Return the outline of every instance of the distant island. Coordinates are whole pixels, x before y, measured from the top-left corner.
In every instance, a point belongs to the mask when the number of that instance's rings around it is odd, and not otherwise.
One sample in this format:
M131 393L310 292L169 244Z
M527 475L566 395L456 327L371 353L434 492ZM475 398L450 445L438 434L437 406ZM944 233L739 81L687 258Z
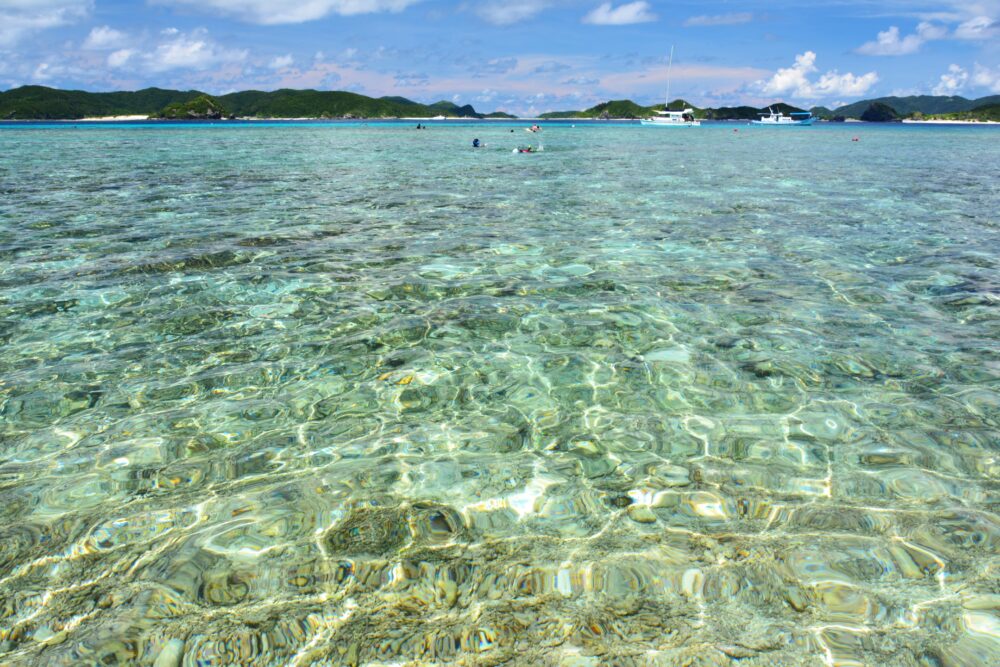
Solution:
M244 91L215 96L198 91L181 91L153 88L130 92L97 93L56 89L42 86L24 86L0 93L0 120L71 120L111 118L133 119L144 118L168 120L277 119L355 119L432 118L517 119L514 115L501 111L485 114L476 111L473 106L444 101L425 105L397 95L375 98L351 92L283 89L274 91ZM1000 122L1000 94L973 100L958 96L928 96L886 97L861 101L832 110L825 107L814 107L808 110L819 119L831 121L855 120L873 122ZM628 99L607 101L584 110L560 111L540 114L542 119L620 120L649 117L664 109L665 105L642 106ZM700 108L680 98L669 103L670 110L692 108L697 119L743 121L756 119L771 109L787 114L806 110L779 101L762 108L747 106Z
M439 116L450 118L517 118L502 111L486 114L479 113L470 105L461 106L445 100L427 106L402 97L373 98L351 92L283 89L274 91L245 91L216 96L197 91L181 91L151 88L133 92L117 92L99 93L55 89L42 86L24 86L0 93L0 120L78 120L88 118L135 117L176 120L214 120L226 118L301 118L324 119L432 118Z
M808 110L818 119L834 121L855 120L871 122L899 122L905 120L948 120L972 122L985 122L996 121L1000 94L973 100L955 96L930 96L888 97L861 101L832 110L824 107L814 107ZM665 109L665 105L641 106L630 100L615 100L602 103L585 110L552 112L540 115L545 119L638 119L652 116ZM771 110L787 114L808 111L779 101L761 108L747 106L709 108L700 108L681 98L669 103L669 110L693 109L695 117L702 120L754 120Z

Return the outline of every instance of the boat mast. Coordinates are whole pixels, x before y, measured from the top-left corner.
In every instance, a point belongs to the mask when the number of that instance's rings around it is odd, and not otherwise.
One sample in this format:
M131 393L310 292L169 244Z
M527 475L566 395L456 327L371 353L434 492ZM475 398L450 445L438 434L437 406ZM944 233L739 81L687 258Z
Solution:
M670 82L671 76L672 62L674 51L674 45L672 45L671 48L668 66L668 75L666 91L665 112L669 111Z

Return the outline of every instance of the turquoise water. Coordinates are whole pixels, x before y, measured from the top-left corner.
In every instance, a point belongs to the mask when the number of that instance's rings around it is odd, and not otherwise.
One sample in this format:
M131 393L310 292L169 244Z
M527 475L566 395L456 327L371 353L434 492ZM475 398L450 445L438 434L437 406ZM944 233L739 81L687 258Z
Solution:
M836 665L991 666L1000 662L1000 522L997 511L1000 458L1000 131L989 128L822 126L807 129L548 127L541 155L515 155L511 148L540 138L493 124L414 131L408 126L0 127L0 664L286 665Z

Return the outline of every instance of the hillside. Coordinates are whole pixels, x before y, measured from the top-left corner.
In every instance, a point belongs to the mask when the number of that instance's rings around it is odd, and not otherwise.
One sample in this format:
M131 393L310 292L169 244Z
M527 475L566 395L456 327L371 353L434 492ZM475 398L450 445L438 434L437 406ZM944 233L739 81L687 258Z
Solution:
M985 121L1000 122L1000 103L993 103L980 106L968 111L958 112L943 114L932 114L923 116L923 120L946 120Z
M887 97L861 101L832 110L824 107L815 107L811 110L816 117L825 119L840 118L859 118L876 103L892 110L895 116L906 117L919 113L930 115L969 112L975 109L1000 104L1000 94L973 100L955 96L929 96ZM565 111L545 113L540 116L547 119L594 118L640 118L652 115L658 110L663 109L663 104L644 108L628 99L603 103L583 111ZM770 108L786 114L805 110L780 102L761 108L743 106L700 109L681 99L670 103L670 109L681 109L684 105L694 108L696 117L712 120L755 120Z
M723 107L716 109L705 109L705 118L715 120L758 120L761 115L769 113L769 110L786 114L803 112L803 109L781 102L777 102L767 107L757 108L748 106L730 107Z
M942 114L969 111L975 108L986 105L1000 103L1000 95L991 96L973 100L958 96L925 96L893 97L885 97L861 101L835 109L832 115L850 118L859 118L873 104L878 103L883 104L891 108L900 116L907 116L918 112L924 114Z
M867 122L895 122L900 120L900 116L896 110L887 104L880 102L872 102L860 116L860 120Z
M273 92L245 91L221 96L217 98L238 117L279 118L343 118L428 117L440 113L428 107L405 99L372 98L351 92L281 89Z
M428 106L439 115L453 116L463 118L482 118L483 114L478 114L471 105L460 106L452 102L444 101L439 101Z
M269 92L252 90L232 93L212 98L229 114L239 117L282 118L344 118L432 117L439 115L450 117L482 117L471 105L459 106L449 102L439 102L430 107L401 97L373 98L351 92L283 89ZM25 86L0 93L0 120L37 120L60 119L72 120L87 117L126 115L156 116L172 105L182 105L207 95L199 91L177 91L151 88L133 92L94 93L83 91L66 91L40 86Z
M123 115L150 115L160 111L169 105L188 102L203 94L197 91L178 91L150 88L133 92L95 93L54 89L42 86L25 86L0 93L0 119L78 119L86 117Z
M633 119L651 116L655 113L655 108L641 106L629 100L616 100L602 103L582 111L572 111L552 112L541 114L539 118L550 119L567 119L572 118L589 119Z
M632 119L648 117L665 108L662 104L645 107L628 100L620 100L602 103L583 111L569 111L545 113L540 116L546 119L599 118ZM758 109L750 106L711 108L701 109L683 99L679 99L669 103L669 110L693 109L696 118L714 120L754 120L759 118L761 114L768 112L768 107ZM799 112L804 110L784 103L779 102L769 105L771 109L785 113Z
M202 95L188 102L176 103L169 105L151 117L173 120L216 120L232 116L218 100L206 95Z

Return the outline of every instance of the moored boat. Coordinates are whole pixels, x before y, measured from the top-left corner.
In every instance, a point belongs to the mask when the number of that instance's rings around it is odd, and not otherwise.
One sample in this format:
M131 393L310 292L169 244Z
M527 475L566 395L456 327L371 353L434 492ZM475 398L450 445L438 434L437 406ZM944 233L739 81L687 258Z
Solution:
M694 118L694 112L692 108L688 108L678 111L671 111L667 110L657 111L657 116L652 117L641 120L641 124L645 126L672 127L698 127L702 124Z
M657 115L647 118L641 120L641 125L645 126L668 127L700 127L701 123L694 116L694 110L690 108L672 111L669 109L670 101L670 79L674 49L672 46L668 67L667 86L664 110L657 110Z
M767 114L761 114L761 119L752 121L751 124L765 126L807 126L812 125L815 119L810 112L793 112L787 115L780 112L775 112L770 106Z

